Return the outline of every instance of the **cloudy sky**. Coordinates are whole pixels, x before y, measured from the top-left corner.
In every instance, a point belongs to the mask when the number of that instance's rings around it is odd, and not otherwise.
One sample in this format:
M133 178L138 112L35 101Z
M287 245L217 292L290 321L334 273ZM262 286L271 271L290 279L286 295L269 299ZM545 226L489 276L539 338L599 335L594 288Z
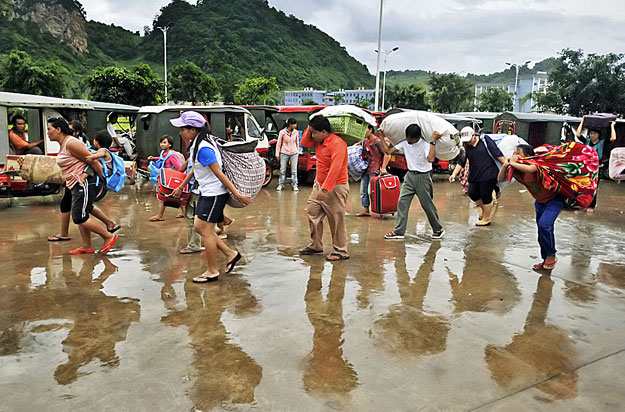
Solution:
M539 61L556 54L564 48L582 49L587 53L625 53L625 0L439 0L433 1L385 0L382 41L383 50L399 47L398 51L389 56L387 66L388 70L421 69L441 72L472 73L489 73L506 68L505 62ZM380 0L269 0L270 5L295 16L327 33L345 46L349 53L368 67L371 72L375 72L379 8ZM159 10L169 0L82 0L89 19L116 24L129 29L142 31L143 26L149 25Z

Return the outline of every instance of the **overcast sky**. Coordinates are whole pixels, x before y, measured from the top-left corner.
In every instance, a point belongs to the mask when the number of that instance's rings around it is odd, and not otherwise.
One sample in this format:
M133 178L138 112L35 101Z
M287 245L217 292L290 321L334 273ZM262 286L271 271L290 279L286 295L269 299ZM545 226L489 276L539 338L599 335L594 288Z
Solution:
M625 53L625 0L439 0L433 1L385 0L382 41L382 49L387 50L398 46L399 50L389 56L387 66L389 70L421 69L441 72L472 73L490 73L504 69L506 62L538 61L555 55L564 48L582 49L587 53ZM375 74L379 6L380 0L269 0L270 5L295 16L327 33L345 46L349 53L368 67ZM169 0L82 0L88 19L119 25L128 29L142 31L143 26L150 24L159 10Z

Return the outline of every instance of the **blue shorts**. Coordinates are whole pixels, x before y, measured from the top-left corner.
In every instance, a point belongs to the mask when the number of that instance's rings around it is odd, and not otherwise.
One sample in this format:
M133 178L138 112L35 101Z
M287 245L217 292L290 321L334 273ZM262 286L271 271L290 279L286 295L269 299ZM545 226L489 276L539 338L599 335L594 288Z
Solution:
M224 214L223 212L230 195L226 193L215 196L200 196L195 209L195 215L200 219L212 223L221 223L224 219Z

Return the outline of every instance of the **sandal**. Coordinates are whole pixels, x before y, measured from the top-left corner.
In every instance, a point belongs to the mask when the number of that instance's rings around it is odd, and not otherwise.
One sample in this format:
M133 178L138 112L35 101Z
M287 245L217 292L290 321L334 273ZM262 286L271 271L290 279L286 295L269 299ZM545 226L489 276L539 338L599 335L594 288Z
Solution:
M196 250L198 249L194 249L187 247L180 249L179 252L181 254L191 254L198 253L202 252L202 249Z
M161 217L154 216L150 218L147 220L154 222L160 221L164 221L165 219Z
M87 249L77 248L72 250L70 250L69 253L71 255L92 254L96 251L93 249Z
M349 259L349 257L348 255L344 255L334 252L325 257L326 260L331 262L345 260Z
M237 254L231 261L226 264L226 274L230 273L234 268L237 263L242 257L242 256L239 251Z
M112 247L116 242L119 238L119 236L118 235L114 235L114 238L103 246L100 251L99 253L101 254L105 254L109 252Z
M60 235L52 235L54 236L49 236L47 239L47 241L52 242L56 242L69 241L72 239L69 237L64 237Z
M323 253L323 250L316 250L309 247L305 247L301 249L297 252L301 255L311 255Z
M557 262L557 257L554 256L553 259L548 262L548 258L546 259L542 265L543 269L548 270L552 270L554 269Z
M181 213L177 215L176 214L176 218L183 218L186 216L182 213Z
M539 262L541 263L534 264L532 267L533 270L542 270L543 268L544 262Z
M367 217L371 216L371 214L363 211L364 212L360 212L355 215L357 217Z
M491 222L489 221L479 220L475 225L479 227L491 226Z
M112 228L106 230L110 233L114 233L120 229L121 227L122 226L118 224L116 225Z
M199 276L192 279L193 283L207 283L216 281L219 279L219 275L210 277L206 276Z

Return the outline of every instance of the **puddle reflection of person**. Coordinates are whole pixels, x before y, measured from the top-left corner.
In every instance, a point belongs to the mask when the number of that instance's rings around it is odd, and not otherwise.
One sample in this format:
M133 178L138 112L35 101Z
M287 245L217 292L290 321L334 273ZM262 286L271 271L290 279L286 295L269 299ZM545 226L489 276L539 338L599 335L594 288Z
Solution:
M571 369L574 365L575 353L572 341L566 331L554 325L546 323L547 311L551 299L554 282L548 275L544 275L539 278L532 306L527 316L523 331L513 337L511 342L504 346L488 345L485 350L485 360L494 379L502 386L511 390L525 388L530 384L540 383L535 387L549 397L537 399L548 402L565 399L571 399L577 396L577 372Z
M64 292L72 295L61 299L55 299L55 302L63 301L68 313L63 315L63 309L57 312L58 303L51 306L50 318L66 318L72 320L73 324L67 336L62 343L63 349L67 354L67 361L56 368L54 375L58 383L62 385L70 384L86 373L79 372L80 368L92 362L95 358L99 359L101 365L111 368L117 367L120 362L115 349L117 343L125 340L130 324L139 320L140 314L140 306L136 300L105 295L101 290L104 282L112 275L118 272L118 268L108 258L103 257L99 260L75 258L82 261L82 266L77 277L64 261L65 272L71 275L64 277L68 289ZM104 269L96 279L92 280L95 268L101 261L105 265ZM69 263L71 269L71 258Z
M317 260L311 259L310 275L305 295L306 311L309 319L314 329L312 349L304 361L303 385L306 391L317 392L327 395L344 395L349 393L357 386L358 380L357 374L352 364L343 358L344 331L343 302L347 270L347 265L333 265L328 293L324 301L322 294L322 281L324 262Z
M502 263L506 242L491 243L488 239L491 235L481 231L469 234L464 250L464 260L465 264L463 274L460 280L452 271L448 270L455 312L459 313L467 311L474 312L493 312L501 315L507 313L519 303L521 295L516 279ZM488 261L488 265L483 264Z
M375 322L374 329L377 342L394 354L406 354L420 356L437 354L445 351L450 325L447 319L439 314L429 314L423 308L437 253L440 248L440 242L431 243L415 276L411 282L406 266L405 248L403 255L396 258L395 265L397 280L401 303L390 306L389 313Z
M249 283L240 277L229 277L226 281L221 283L219 287L208 288L189 282L185 282L186 309L179 311L173 311L161 320L172 327L186 326L194 352L193 369L193 387L189 394L197 410L210 410L225 403L248 404L255 401L255 389L262 377L262 368L238 345L229 338L229 334L221 320L224 312L230 309L238 318L255 313L261 308L258 301L251 292Z

